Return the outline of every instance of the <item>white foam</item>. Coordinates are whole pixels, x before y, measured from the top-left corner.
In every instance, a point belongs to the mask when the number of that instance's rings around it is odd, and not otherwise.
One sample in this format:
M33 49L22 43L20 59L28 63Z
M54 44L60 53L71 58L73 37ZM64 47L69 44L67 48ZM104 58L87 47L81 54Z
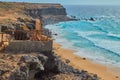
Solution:
M102 55L102 53L97 51L93 51L95 52L89 50L83 49L82 48L73 46L75 42L78 42L74 40L70 41L62 37L65 33L66 32L63 32L59 26L53 25L47 25L46 27L52 31L52 33L56 33L60 35L54 36L52 37L56 40L54 41L62 45L63 48L71 49L76 51L75 54L79 55L79 56L87 58L93 61L101 63L105 65L107 64L114 65L118 67L120 67L120 61L117 63L115 63L115 61L108 59L107 60L105 55ZM91 38L87 37L88 35L99 34L104 34L104 32L92 31L83 32L85 31L79 31L75 30L77 31L73 31L79 34L77 35L80 36L87 38L87 39L92 41L96 46L101 47L106 49L111 50L114 52L120 52L119 49L120 51L120 42L105 40ZM108 34L111 35L115 35L113 34Z
M104 32L92 31L86 31L88 32L80 31L76 31L78 30L74 31L74 32L78 33L79 36L81 36L85 37L89 35L98 34L104 34Z
M117 34L109 33L106 35L111 36L119 37L120 39L120 34Z
M92 53L92 52L80 49L76 52L75 53L75 54L80 56L83 57L84 57L96 63L107 65L110 65L116 67L116 66L120 68L120 62L117 63L112 60L107 59L105 56L99 55L102 54L98 52L94 53L96 52Z
M96 34L103 34L101 32L93 31L84 32L80 31L74 31L78 33L78 35L86 38L91 41L97 46L110 50L114 52L119 53L120 56L120 41L115 41L102 39L96 39L88 37L86 36ZM110 34L110 33L107 35L111 35L114 36L112 35L116 36L120 36L120 35Z
M93 41L96 46L104 48L119 54L120 56L120 41L114 41L110 40L100 39L88 38L90 41L91 39L92 43Z

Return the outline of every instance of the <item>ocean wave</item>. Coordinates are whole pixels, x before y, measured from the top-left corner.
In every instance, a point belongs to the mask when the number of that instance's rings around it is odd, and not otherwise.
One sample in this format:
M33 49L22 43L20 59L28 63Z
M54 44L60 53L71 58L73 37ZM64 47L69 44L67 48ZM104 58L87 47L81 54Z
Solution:
M117 34L109 33L106 35L111 36L112 36L120 38L120 34Z
M108 34L91 34L93 35L89 35L86 37L96 38L97 39L101 39L106 40L104 39L108 40L119 41L120 41L120 37L107 35Z
M57 42L63 45L63 47L72 49L77 51L76 54L77 54L84 57L95 60L99 62L99 59L101 63L113 64L119 66L116 64L120 63L120 46L120 36L118 32L117 34L116 28L118 27L111 27L112 25L110 27L111 21L107 23L106 20L102 22L100 21L91 22L87 21L73 21L63 22L56 24L52 25L48 25L47 28L49 28L53 33L57 33L59 35L53 37Z
M74 45L73 46L81 47L82 48L81 46L84 46L84 48L87 47L91 47L92 49L92 47L99 49L101 51L107 51L104 53L112 53L120 57L120 54L110 50L111 49L107 49L103 47L105 45L100 46L94 42L95 41L86 37L83 37L78 35L76 36L77 38L72 37L72 40L74 40ZM71 38L68 38L66 39L71 40ZM100 40L99 38L98 42L99 44ZM96 49L94 50L98 51ZM66 37L65 36L65 38L66 38ZM103 37L103 39L104 39L104 38ZM120 42L120 39L119 40ZM79 40L79 41L78 42L78 40ZM75 41L76 41L76 42L75 43ZM110 42L111 42L111 41L110 40Z

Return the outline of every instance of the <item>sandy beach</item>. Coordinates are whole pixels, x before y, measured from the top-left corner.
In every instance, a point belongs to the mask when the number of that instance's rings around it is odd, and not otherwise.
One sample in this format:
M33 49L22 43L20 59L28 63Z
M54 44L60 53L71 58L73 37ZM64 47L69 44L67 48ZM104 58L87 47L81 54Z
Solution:
M91 61L87 59L82 58L79 56L75 55L73 50L70 50L62 48L62 46L60 44L56 43L53 44L54 52L61 57L64 62L66 60L64 59L69 59L70 61L69 65L70 65L77 69L81 69L79 70L83 69L89 72L89 73L93 73L98 75L101 79L102 80L120 80L120 76L119 78L120 75L117 75L120 73L118 73L116 69L116 71L112 71L112 69L109 69L109 68L105 66L100 64L94 63Z

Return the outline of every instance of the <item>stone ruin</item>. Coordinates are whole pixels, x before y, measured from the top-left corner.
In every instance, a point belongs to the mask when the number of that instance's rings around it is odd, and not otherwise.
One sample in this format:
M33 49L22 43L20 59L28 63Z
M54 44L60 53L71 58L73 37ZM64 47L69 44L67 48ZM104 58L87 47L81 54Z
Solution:
M18 25L20 26L19 29L15 30L17 29L9 29L3 30L1 26L0 33L0 49L1 51L14 52L51 52L52 50L52 46L53 40L49 37L51 36L47 36L44 34L50 35L48 31L44 31L46 30L42 28L42 24L40 20L38 19L36 19L34 23L35 27L36 28L31 27L33 28L28 28L31 26L21 23L23 24ZM21 22L27 21L27 23L30 23L30 20L28 19L21 19ZM19 19L20 21L20 18Z

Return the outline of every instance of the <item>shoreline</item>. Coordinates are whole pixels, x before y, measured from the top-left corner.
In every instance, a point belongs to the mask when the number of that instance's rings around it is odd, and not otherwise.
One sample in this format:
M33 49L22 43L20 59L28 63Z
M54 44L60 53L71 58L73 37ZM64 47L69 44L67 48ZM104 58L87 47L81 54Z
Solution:
M63 48L62 47L59 43L54 42L53 45L53 49L56 54L61 57L61 58L64 62L67 58L68 59L70 60L69 66L70 65L75 68L81 70L82 69L88 71L90 73L97 74L101 79L102 80L120 80L120 75L118 75L119 73L118 74L117 69L115 68L111 68L114 70L115 70L117 71L112 71L111 69L106 66L101 64L94 63L91 61L87 59L86 59L74 54L75 51Z

